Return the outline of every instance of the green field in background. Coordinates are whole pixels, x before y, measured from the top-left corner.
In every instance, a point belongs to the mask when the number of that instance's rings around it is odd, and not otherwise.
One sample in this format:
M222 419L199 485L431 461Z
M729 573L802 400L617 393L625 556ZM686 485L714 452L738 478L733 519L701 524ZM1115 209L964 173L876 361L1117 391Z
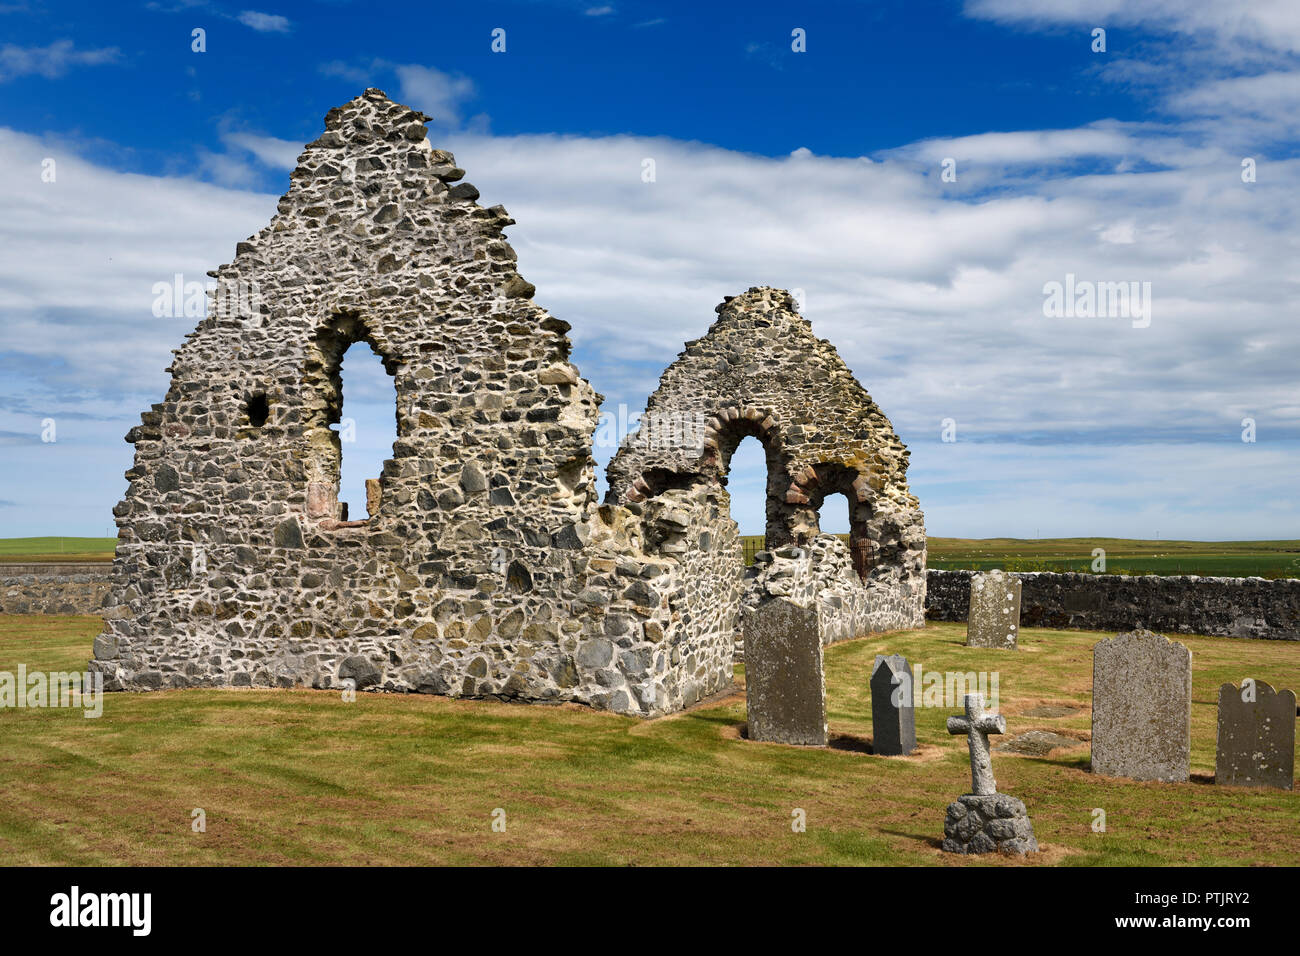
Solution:
M112 560L117 538L109 537L56 537L0 538L0 562L20 563L25 562L39 562Z
M928 539L927 567L937 569L954 569L1028 571L1091 572L1095 547L1106 551L1106 573L1283 578L1300 576L1300 540L1214 542L1167 541L1101 538L1018 539L1010 538L984 539L937 538ZM744 536L747 564L762 545L762 536Z
M1214 542L1166 541L1102 538L1020 539L1006 538L986 539L932 538L928 539L928 568L985 570L996 568L1013 571L1091 571L1094 548L1106 550L1106 573L1283 578L1300 576L1300 540ZM33 537L0 539L0 563L111 560L116 539L107 537ZM764 542L761 535L742 536L747 565Z

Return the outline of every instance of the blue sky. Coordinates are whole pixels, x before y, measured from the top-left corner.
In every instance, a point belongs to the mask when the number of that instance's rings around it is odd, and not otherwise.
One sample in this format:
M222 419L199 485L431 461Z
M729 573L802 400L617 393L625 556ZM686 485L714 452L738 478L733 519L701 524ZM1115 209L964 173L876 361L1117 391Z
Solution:
M199 281L270 217L301 145L319 135L324 112L371 85L433 115L431 139L455 152L487 204L504 203L518 222L508 233L539 303L574 325L575 360L615 413L638 410L684 341L704 333L721 298L760 283L799 290L816 332L832 340L912 449L911 482L933 535L1300 538L1294 476L1300 442L1297 141L1300 135L1300 5L1274 0L1237 4L1182 0L992 0L734 5L528 2L461 5L249 2L0 3L0 321L0 535L107 533L131 453L121 436L166 389L165 365L195 319L154 317L152 286L177 274ZM355 504L391 442L392 390L372 356L350 354L344 366L345 415L356 419L356 443L345 445L344 497ZM1150 283L1150 315L1047 316L1048 283ZM746 532L762 525L762 459L747 441L733 469L734 514ZM829 509L823 526L841 531L845 517ZM641 180L644 159L656 160L656 182ZM505 30L505 53L490 49L496 28ZM793 29L805 31L806 51L792 50ZM193 51L193 29L204 29L205 51ZM601 469L613 448L596 446Z

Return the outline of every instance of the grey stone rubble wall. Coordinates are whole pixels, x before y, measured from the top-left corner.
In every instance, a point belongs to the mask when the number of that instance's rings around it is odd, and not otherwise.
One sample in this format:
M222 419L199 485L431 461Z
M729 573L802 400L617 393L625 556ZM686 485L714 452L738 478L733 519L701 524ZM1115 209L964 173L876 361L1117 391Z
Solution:
M99 612L110 587L110 565L106 562L69 563L0 564L0 614L95 614Z
M601 397L569 361L568 325L536 306L502 230L513 221L502 207L483 208L450 153L429 146L424 116L370 90L327 115L325 133L305 147L271 224L236 247L235 261L213 272L219 285L208 314L175 352L170 389L127 436L136 449L126 497L113 509L120 529L103 631L94 644L92 667L103 672L109 689L214 686L339 688L349 678L362 688L534 701L572 701L644 717L673 712L728 684L739 608L740 550L725 488L705 482L682 484L647 502L597 503L591 449ZM342 354L360 340L370 344L394 379L398 436L373 495L377 507L367 520L346 521L338 496ZM252 305L224 292L252 287Z
M1014 573L1022 582L1021 627L1034 627L1129 631L1139 624L1152 631L1232 637L1300 641L1300 579L1277 579L1139 575L1135 576L1040 572ZM930 569L927 574L926 616L935 620L958 621L967 620L971 571Z
M755 437L764 449L767 467L765 516L767 545L775 550L790 545L811 548L820 534L820 510L827 501L843 494L849 511L850 563L869 591L872 600L834 615L842 620L913 612L910 620L888 626L919 627L924 624L925 538L923 515L906 479L909 453L890 423L831 344L815 334L788 291L755 286L717 306L718 317L705 336L690 342L662 375L637 429L627 437L607 469L610 502L623 504L650 499L668 489L701 477L726 485L732 455L744 438ZM850 589L840 599L854 606L861 594Z
M908 593L907 582L900 588L892 582L861 579L854 570L848 547L836 534L818 534L805 549L788 546L756 555L754 564L746 570L742 599L742 633L753 612L764 600L777 597L784 598L802 607L819 606L818 624L823 646L876 632L913 628L922 619L924 594Z

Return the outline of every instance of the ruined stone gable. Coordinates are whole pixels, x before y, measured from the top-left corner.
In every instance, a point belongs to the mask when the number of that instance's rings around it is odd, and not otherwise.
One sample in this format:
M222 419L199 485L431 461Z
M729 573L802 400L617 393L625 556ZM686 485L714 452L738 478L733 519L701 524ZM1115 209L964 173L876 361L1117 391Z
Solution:
M571 700L645 716L674 711L729 683L739 595L739 558L725 490L707 483L684 486L642 507L599 506L595 500L591 444L600 398L569 362L568 325L533 304L502 231L512 221L500 206L484 209L450 154L429 146L423 116L371 90L327 115L325 133L306 147L270 225L237 246L235 261L217 270L213 309L175 354L169 392L128 435L136 450L126 495L116 508L119 537L104 631L95 643L95 662L113 688L213 686L343 686L532 700ZM397 439L380 478L375 514L345 516L338 501L341 355L356 341L368 342L395 380Z
M908 452L887 419L827 340L817 338L785 290L753 288L718 305L719 317L704 337L690 342L665 372L648 402L641 430L630 435L608 468L609 502L643 502L699 478L724 485L733 453L744 438L753 435L764 447L767 464L766 537L777 558L765 555L750 576L751 593L768 590L769 578L787 578L773 593L791 597L791 579L804 602L822 597L839 620L824 622L823 633L838 638L886 628L923 626L925 543L923 516L906 482ZM851 524L847 557L840 540L820 535L819 508L834 494L845 495ZM862 586L854 589L843 572L848 558ZM676 432L690 432L692 441L663 440ZM782 564L781 558L809 565L801 570Z
M126 437L136 448L126 496L115 508L120 537L93 662L111 689L213 686L355 688L533 701L573 701L645 717L676 711L730 684L743 587L741 552L724 482L730 457L742 435L755 433L767 448L770 464L768 530L774 544L816 542L808 554L770 556L749 577L750 596L798 583L806 599L847 610L824 633L850 637L881 624L920 626L925 531L905 482L906 450L829 345L815 339L784 293L760 288L723 304L718 324L667 370L649 411L682 413L667 435L643 427L610 465L611 500L597 503L591 451L600 398L569 361L568 325L537 307L502 231L512 221L501 206L482 208L450 153L430 147L422 115L369 90L326 116L326 131L304 150L274 219L220 268L209 314L174 355L169 392ZM369 344L395 382L397 439L381 476L370 485L367 517L346 514L339 497L342 354L358 341ZM854 576L842 542L817 533L817 509L825 495L843 489L854 502Z

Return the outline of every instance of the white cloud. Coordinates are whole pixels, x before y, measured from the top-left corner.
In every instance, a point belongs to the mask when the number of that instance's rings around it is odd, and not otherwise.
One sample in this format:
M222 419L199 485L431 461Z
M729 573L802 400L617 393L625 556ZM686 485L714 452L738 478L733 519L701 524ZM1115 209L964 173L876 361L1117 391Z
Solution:
M62 39L43 47L20 47L13 44L6 44L0 48L0 82L27 75L39 75L48 79L55 79L65 75L72 67L81 66L100 65L117 61L121 54L117 47L77 50L72 40Z
M434 67L417 64L400 64L380 58L375 58L366 63L352 63L336 60L323 63L318 68L323 75L340 78L356 88L355 93L368 86L389 90L394 98L429 115L434 129L446 130L460 128L464 122L464 106L478 94L472 79L461 74L445 72ZM487 116L481 114L472 118L467 125L485 132ZM395 85L389 82L393 77L397 80Z
M435 123L445 126L457 126L461 121L461 110L464 103L475 95L475 86L469 78L444 72L432 67L410 64L404 64L393 67L400 84L398 95L402 101L429 114Z
M1300 197L1287 185L1300 171L1300 161L1274 160L1253 186L1239 181L1239 157L1176 125L1099 124L1082 128L925 141L867 158L829 158L804 149L775 159L663 138L434 134L434 145L453 148L487 205L503 203L520 223L507 231L540 303L574 325L577 362L611 407L640 407L662 368L711 323L721 297L761 284L803 289L816 334L831 339L913 448L913 482L936 534L1065 533L1093 522L1087 533L1150 533L1124 524L1125 513L1156 523L1165 536L1300 536L1278 490L1294 480L1283 441L1300 441L1300 399L1291 358L1300 351L1300 329L1293 320ZM54 403L122 417L101 429L112 444L167 384L161 370L193 321L150 316L151 284L179 272L197 277L232 257L235 243L262 226L274 211L275 197L178 179L126 175L91 164L62 146L0 130L0 164L16 173L0 181L0 305L9 360L23 372L0 395L22 395L32 408L0 414L0 431L30 430L37 407ZM1151 327L1139 330L1123 319L1048 319L1042 314L1043 284L1069 275L1085 280L1151 282L1154 301ZM225 182L255 162L282 170L294 161L299 144L245 131L227 131ZM468 99L473 86L426 67L407 67L401 98L424 109ZM956 184L942 184L920 167L951 153L969 157ZM1258 421L1259 445L1243 446L1238 434L1245 415ZM40 160L59 156L57 184L40 183ZM938 442L941 420L959 421L958 446ZM646 157L656 159L656 182L640 179ZM1080 171L1070 164L1081 157L1103 159Z
M289 20L284 16L254 11L243 11L235 17L239 22L258 32L273 32L282 33L289 32L291 25Z
M1253 0L1249 4L1224 2L1220 0L966 0L965 11L967 15L996 21L1004 24L1023 23L1040 26L1068 24L1082 27L1141 26L1187 36L1202 36L1213 40L1223 48L1253 46L1288 52L1300 51L1300 7L1291 0Z

